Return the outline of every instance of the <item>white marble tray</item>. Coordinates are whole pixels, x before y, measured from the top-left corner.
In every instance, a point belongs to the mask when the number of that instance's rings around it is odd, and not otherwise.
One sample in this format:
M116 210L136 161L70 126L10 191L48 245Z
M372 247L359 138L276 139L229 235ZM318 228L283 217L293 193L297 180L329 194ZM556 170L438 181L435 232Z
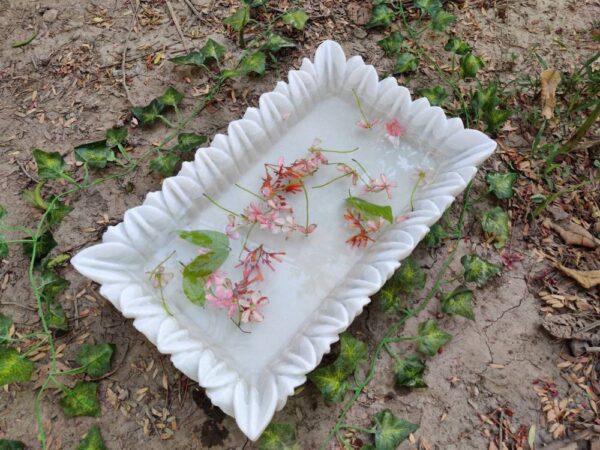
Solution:
M304 59L300 69L289 71L288 82L279 82L274 91L261 95L258 108L249 108L242 119L230 123L227 135L216 135L210 147L198 149L194 162L185 163L179 174L164 181L162 191L148 194L142 206L127 210L122 223L107 230L102 243L83 250L71 260L77 270L101 285L100 292L134 324L181 371L204 387L212 402L234 418L242 432L255 441L287 399L317 365L324 354L399 266L477 172L475 168L493 152L497 144L479 131L464 129L460 119L448 119L439 107L431 107L425 97L411 102L410 93L392 78L379 81L376 70L357 56L347 59L339 44L328 40L319 47L313 61ZM198 250L177 237L176 230L210 229L223 230L228 217L202 197L205 192L226 206L239 210L252 199L233 185L256 186L265 162L275 162L282 154L287 162L306 155L307 149L318 136L323 147L345 149L360 147L354 156L374 173L385 173L398 184L391 201L395 215L406 213L406 221L389 226L374 244L362 249L350 248L345 242L349 232L342 219L348 183L335 183L327 188L311 191L311 221L319 225L311 236L293 236L286 240L264 233L254 233L250 239L286 252L284 260L260 288L271 300L264 310L265 321L244 326L251 333L242 333L221 310L197 307L188 301L181 290L180 261L189 261ZM355 90L368 114L386 119L396 118L407 131L395 145L387 139L382 129L363 130L355 125L361 117L351 91ZM163 290L173 316L167 314L146 274L175 249L178 255L165 264L176 276ZM427 168L432 178L418 188L414 196L414 210L410 212L409 199L417 168ZM317 174L315 183L327 181L332 176ZM240 251L239 242L232 241L232 255ZM233 262L224 264L228 270L235 270Z

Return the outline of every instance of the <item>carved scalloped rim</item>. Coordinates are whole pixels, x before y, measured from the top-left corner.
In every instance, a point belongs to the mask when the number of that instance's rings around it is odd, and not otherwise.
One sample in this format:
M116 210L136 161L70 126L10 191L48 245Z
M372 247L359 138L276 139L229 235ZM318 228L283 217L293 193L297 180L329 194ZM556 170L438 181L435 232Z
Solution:
M261 95L258 108L248 108L242 119L230 122L227 135L216 134L210 147L197 150L194 162L186 162L178 175L165 180L161 191L148 193L143 205L126 211L122 224L107 229L102 243L83 250L72 259L72 263L79 272L102 285L100 291L117 308L164 354L170 354L173 364L187 376L199 382L213 403L235 419L241 431L253 440L257 439L271 420L275 412L283 407L295 388L305 382L307 373L314 369L331 346L394 272L442 214L475 175L477 166L493 153L497 144L479 131L464 129L461 119L448 119L440 108L430 106L425 97L412 102L408 89L397 85L395 78L380 80L373 66L365 64L359 55L347 59L340 45L332 41L324 41L316 51L314 62L304 59L299 70L289 71L288 82L279 81L274 91ZM395 225L366 252L364 257L351 271L346 281L335 289L314 314L305 327L269 366L259 379L246 380L218 358L208 346L193 336L166 312L135 270L154 250L168 230L179 229L191 207L200 208L204 203L201 192L213 193L231 184L251 161L260 156L257 152L275 142L324 95L354 88L365 103L400 119L407 129L406 138L423 140L447 157L433 183L419 190L414 200L415 209L406 221Z

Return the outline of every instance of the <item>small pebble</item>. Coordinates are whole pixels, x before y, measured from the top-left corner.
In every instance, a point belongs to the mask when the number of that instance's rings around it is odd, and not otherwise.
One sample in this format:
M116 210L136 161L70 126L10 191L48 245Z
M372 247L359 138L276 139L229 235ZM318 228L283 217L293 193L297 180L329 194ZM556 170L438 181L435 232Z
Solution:
M54 9L49 9L44 12L44 13L42 17L43 21L48 23L52 22L56 20L58 15L58 10Z

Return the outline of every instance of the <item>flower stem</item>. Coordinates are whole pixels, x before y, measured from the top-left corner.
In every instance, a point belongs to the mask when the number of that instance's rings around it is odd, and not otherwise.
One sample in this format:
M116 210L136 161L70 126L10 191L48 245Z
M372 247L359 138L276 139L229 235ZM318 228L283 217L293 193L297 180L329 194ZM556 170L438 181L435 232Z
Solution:
M306 205L306 215L305 232L308 236L309 220L309 201L308 192L304 183L302 183L302 188L304 192L305 201Z
M361 148L360 147L356 147L350 150L335 150L318 148L310 149L308 150L312 153L317 152L328 153L347 154L352 153L357 151Z
M363 172L369 180L373 180L372 179L369 174L365 168L359 161L354 158L352 158L352 161L357 164L357 165Z
M220 209L236 217L240 218L242 217L241 215L230 210L221 205L217 202L211 197L205 193L203 193L203 196L209 200L212 204L216 206Z
M334 178L323 184L311 187L313 188L311 189L317 189L325 187L333 183L338 180L348 176L352 174L353 173L345 173L341 175Z
M413 199L414 201L414 196L419 185L421 181L421 180L420 176L416 181L412 189L410 196L410 205L411 211L414 211L414 204Z
M266 201L265 200L263 197L256 193L244 187L239 184L235 183L235 186L249 194L252 195L262 201Z
M249 238L257 223L258 222L253 222L246 235L243 243L241 247L240 252L238 258L241 262L241 257L245 248L246 248Z
M372 124L365 114L361 101L357 94L355 89L352 89L352 92L355 99L355 101L360 112L362 118L367 128L371 128Z

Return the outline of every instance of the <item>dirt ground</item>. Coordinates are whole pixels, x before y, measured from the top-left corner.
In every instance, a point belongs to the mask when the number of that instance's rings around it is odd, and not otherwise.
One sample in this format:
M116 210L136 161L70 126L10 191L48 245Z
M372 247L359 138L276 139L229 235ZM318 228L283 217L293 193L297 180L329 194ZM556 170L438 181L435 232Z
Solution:
M486 449L499 428L488 418L498 407L510 412L514 429L536 425L538 446L553 440L545 429L540 397L534 389L542 379L556 384L556 390L565 394L570 388L556 364L566 347L541 330L540 274L548 269L548 262L539 258L537 241L523 238L523 223L513 222L509 250L524 258L476 293L475 321L438 316L441 325L455 336L452 342L428 364L426 390L405 391L394 388L392 363L386 355L378 364L377 375L348 415L348 423L368 427L371 413L384 407L421 426L414 437L436 449ZM0 0L0 203L10 211L9 224L33 226L40 216L20 194L34 186L31 148L62 152L73 165L72 147L102 138L104 130L128 119L129 102L122 85L121 58L132 20L131 6L127 1L111 0L78 1L74 0ZM74 329L57 343L109 342L116 343L115 372L101 382L102 418L65 418L58 405L58 393L47 395L43 403L43 418L52 448L73 448L93 423L99 423L108 449L258 448L240 433L233 419L212 407L204 392L178 372L120 313L98 294L97 287L68 267L60 272L71 284L61 301ZM458 16L455 33L467 39L487 62L485 72L505 80L527 72L537 79L540 73L532 48L553 68L570 70L590 56L595 45L586 37L600 15L598 0L567 0L479 1L450 5ZM215 101L189 128L210 136L223 131L229 121L237 118L290 69L295 67L325 38L339 41L348 54L360 54L383 75L393 64L375 44L381 34L363 30L371 2L316 0L302 2L311 19L296 48L279 59L279 71L271 70L262 78L245 79L228 84ZM158 52L167 58L183 52L182 42L162 0L141 1L140 23L129 37L126 68L129 95L135 104L145 104L171 84L187 94L184 106L206 91L206 76L165 62L152 63ZM107 182L74 198L74 209L55 234L61 251L71 253L98 240L108 225L120 222L126 209L140 204L147 193L160 189L161 179L144 167L123 180ZM296 424L301 449L317 449L334 423L339 406L326 406L315 387L309 383L273 420ZM26 276L27 260L16 251L0 263L0 311L12 317L19 330L33 330L40 325ZM237 4L233 1L193 0L203 19L193 16L182 0L170 2L179 18L188 48L199 47L209 36L227 46L233 56L239 51L221 23ZM36 380L0 392L0 437L22 440L31 448L38 448L34 410ZM372 304L354 323L349 331L373 345L393 319ZM476 253L502 265L499 255L483 239L476 218L467 217L467 239L460 242L459 254ZM427 269L429 284L451 247L449 243L434 251L421 245L415 253L417 261ZM129 140L134 157L161 137L161 130L150 133L133 132ZM500 149L529 147L531 136L520 134L515 122L516 131L502 138ZM425 67L417 77L397 77L412 89L426 87L436 74ZM13 41L29 36L35 28L39 32L33 43L21 48L10 48ZM406 325L408 334L422 318L437 316L436 300L423 315ZM67 345L60 360L66 363L74 360L74 346ZM475 196L485 192L482 174L477 175ZM497 168L501 161L495 154L484 167ZM442 46L439 41L426 41L434 52ZM461 272L458 257L450 270ZM400 448L416 448L408 440ZM285 9L290 2L283 0L278 7ZM164 426L173 431L165 436Z

